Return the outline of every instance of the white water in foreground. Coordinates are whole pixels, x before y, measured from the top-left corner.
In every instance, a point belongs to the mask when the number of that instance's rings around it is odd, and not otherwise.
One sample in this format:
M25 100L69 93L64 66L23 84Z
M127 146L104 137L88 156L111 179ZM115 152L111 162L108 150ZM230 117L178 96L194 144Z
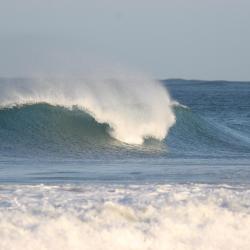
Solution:
M131 144L142 144L145 138L150 137L161 140L166 137L169 129L175 122L175 118L171 106L171 101L166 89L161 83L140 75L116 74L110 80L105 80L94 77L82 80L72 79L14 81L0 84L0 107L28 104L41 103L64 106L68 108L76 106L85 110L91 114L99 123L107 123L111 128L110 135L123 142Z
M36 186L25 186L21 185L11 186L0 186L0 250L78 250L105 250L109 249L124 250L198 250L237 250L249 250L250 244L250 189L242 187L196 185L131 185L127 186L117 185L95 185Z

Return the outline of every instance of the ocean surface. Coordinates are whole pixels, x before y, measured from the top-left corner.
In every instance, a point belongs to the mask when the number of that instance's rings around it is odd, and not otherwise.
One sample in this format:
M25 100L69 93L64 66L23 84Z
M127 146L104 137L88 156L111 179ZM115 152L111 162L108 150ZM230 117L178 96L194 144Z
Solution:
M90 249L99 250L113 249L120 250L172 250L197 249L250 250L250 82L201 81L173 80L156 81L140 76L128 76L120 75L104 81L97 79L64 79L0 78L0 250Z

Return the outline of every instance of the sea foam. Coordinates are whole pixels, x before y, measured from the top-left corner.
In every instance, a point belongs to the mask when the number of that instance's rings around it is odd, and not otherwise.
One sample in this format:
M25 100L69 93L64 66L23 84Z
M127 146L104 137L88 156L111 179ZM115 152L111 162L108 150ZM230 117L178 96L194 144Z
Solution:
M175 122L175 116L172 110L171 100L165 87L160 82L152 80L141 75L131 74L116 74L105 80L95 77L90 77L82 80L76 79L61 79L16 81L0 84L0 107L18 105L40 103L47 103L53 105L58 105L70 108L76 106L83 109L89 113L100 123L107 123L110 127L110 135L120 141L131 144L142 144L145 138L154 138L160 140L165 138L169 129Z
M29 185L1 186L0 195L0 250L7 250L51 250L87 249L104 250L109 249L130 250L174 250L194 249L213 250L233 250L237 249L248 250L250 245L250 192L248 188L242 187L198 185L127 185L77 185L50 186L42 185L33 186Z

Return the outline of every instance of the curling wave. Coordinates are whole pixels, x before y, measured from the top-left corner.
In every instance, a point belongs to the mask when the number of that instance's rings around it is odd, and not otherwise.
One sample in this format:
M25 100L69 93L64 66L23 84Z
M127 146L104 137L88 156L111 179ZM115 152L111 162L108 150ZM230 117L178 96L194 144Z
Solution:
M122 156L129 155L155 155L181 157L214 157L249 155L250 149L250 137L247 117L237 117L238 111L230 111L239 125L234 126L217 117L221 112L211 112L202 106L202 112L197 112L197 107L187 102L185 98L176 98L179 102L170 99L166 89L160 83L140 78L125 78L119 77L102 82L95 80L62 81L56 80L42 81L23 79L0 80L0 151L2 155L10 156L17 155L23 156L44 154L75 157L90 156L102 156L106 153ZM138 146L132 144L143 144Z
M173 111L176 118L176 125L172 127L168 136L161 142L147 140L145 144L139 147L134 147L118 140L113 137L112 127L107 123L99 123L92 115L85 111L76 107L73 107L69 109L61 106L54 106L44 103L37 104L29 104L0 109L0 152L24 153L24 151L33 152L37 150L40 152L66 152L73 155L78 153L95 152L105 149L114 153L114 148L122 154L122 150L131 150L138 153L141 150L149 152L157 152L163 154L177 153L180 154L193 154L206 155L212 152L222 153L235 152L249 152L250 146L250 139L248 134L239 133L232 129L208 120L204 117L199 116L190 109L180 105L174 107ZM138 130L135 126L133 134Z
M122 142L130 144L142 144L146 138L154 138L162 141L166 136L170 128L175 122L175 117L171 107L171 101L167 91L160 82L150 80L142 76L127 75L120 75L104 81L99 79L72 80L74 79L59 81L61 80L19 80L2 82L0 86L1 90L0 95L0 106L4 108L19 105L43 103L70 108L76 106L92 116L99 124L108 124L109 128L108 133L114 138Z

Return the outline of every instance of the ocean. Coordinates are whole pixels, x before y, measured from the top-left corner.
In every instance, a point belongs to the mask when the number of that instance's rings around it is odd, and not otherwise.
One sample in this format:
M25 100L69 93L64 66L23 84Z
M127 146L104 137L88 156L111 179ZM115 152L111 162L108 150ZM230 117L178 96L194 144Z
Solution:
M250 250L250 82L203 81L174 79L159 81L155 81L143 76L129 76L122 74L106 80L101 80L94 77L86 79L64 79L0 78L0 250L7 250L58 250L70 249L103 250L109 249L124 250L201 250Z

